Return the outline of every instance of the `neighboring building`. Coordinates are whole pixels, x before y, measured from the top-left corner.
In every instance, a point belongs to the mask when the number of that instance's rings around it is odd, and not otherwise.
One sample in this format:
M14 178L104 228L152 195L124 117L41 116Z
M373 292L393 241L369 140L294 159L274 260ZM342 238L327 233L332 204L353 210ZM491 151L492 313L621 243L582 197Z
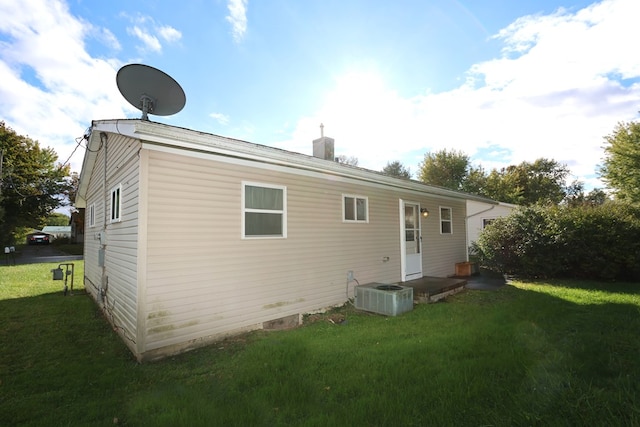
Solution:
M54 239L67 238L71 238L71 226L44 226L42 231L54 237Z
M70 243L81 244L84 242L84 224L85 214L84 209L74 209L71 213L70 222L71 234Z
M467 199L493 203L486 199L333 162L333 139L324 137L314 141L314 157L145 120L97 120L91 125L75 207L85 209L84 283L138 360L150 360L173 354L277 321L299 321L302 315L345 303L354 294L354 285L372 282L396 283L426 276L454 276L456 263L467 259Z
M468 200L466 205L467 211L467 241L469 246L476 241L484 228L497 218L507 216L519 206L501 202L488 202L477 200Z

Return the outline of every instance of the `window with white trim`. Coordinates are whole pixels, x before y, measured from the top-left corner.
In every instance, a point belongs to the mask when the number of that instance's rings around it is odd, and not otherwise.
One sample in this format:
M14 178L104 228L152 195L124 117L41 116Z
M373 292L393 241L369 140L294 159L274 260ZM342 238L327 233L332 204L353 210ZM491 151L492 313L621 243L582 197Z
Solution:
M489 225L496 220L494 219L496 218L486 218L482 219L482 229L486 228Z
M286 212L287 200L286 187L275 185L258 183L242 182L242 238L287 238L287 216Z
M343 222L368 222L368 198L363 196L351 195L347 195L343 194Z
M91 204L88 209L88 222L90 227L96 226L95 225L95 204Z
M440 207L440 216L441 230L441 234L452 234L452 209L448 207Z
M121 221L121 210L122 206L121 199L122 188L120 184L111 190L111 207L110 222L117 222Z

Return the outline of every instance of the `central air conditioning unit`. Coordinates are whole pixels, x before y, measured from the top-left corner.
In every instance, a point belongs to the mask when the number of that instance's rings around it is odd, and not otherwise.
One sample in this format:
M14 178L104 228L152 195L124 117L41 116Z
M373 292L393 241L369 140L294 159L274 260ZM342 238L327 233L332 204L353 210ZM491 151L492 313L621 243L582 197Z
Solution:
M372 283L355 287L355 307L358 309L389 316L395 316L413 310L413 288L379 283Z

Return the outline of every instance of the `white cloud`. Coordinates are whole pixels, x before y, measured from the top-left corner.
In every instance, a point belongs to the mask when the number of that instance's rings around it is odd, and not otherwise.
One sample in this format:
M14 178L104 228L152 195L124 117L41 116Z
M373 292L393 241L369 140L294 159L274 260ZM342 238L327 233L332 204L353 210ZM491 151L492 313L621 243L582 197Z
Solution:
M181 32L170 26L161 26L157 29L160 35L165 41L170 42L175 42L181 39L182 35Z
M462 150L486 168L505 166L544 157L566 163L574 174L591 185L598 184L593 178L603 154L603 137L611 132L617 122L635 119L640 101L640 57L634 54L640 30L633 18L640 15L640 3L635 0L607 0L574 12L561 9L550 15L527 16L519 19L495 36L504 43L504 56L476 64L469 69L467 81L455 90L439 93L427 93L404 99L372 73L355 74L337 81L317 113L299 120L290 140L276 145L310 154L311 140L319 136L319 122L325 123L325 134L336 139L336 153L359 157L361 166L379 170L390 160L400 159L414 171L426 152L445 148ZM493 158L481 159L489 146L509 154L502 165ZM620 79L636 79L634 83L624 82Z
M143 50L157 52L161 52L162 46L158 38L151 34L147 31L137 26L127 27L127 32L131 35L139 39L143 44Z
M64 2L47 0L25 2L18 8L11 2L0 0L0 31L7 36L0 50L0 109L7 124L19 133L40 141L43 146L55 148L61 162L67 159L76 145L75 138L82 135L93 119L101 118L124 117L124 103L114 83L117 64L114 60L95 59L89 56L84 47L84 39L94 31L90 25L72 16ZM83 153L79 149L72 159L72 170L79 171Z
M143 43L137 48L143 52L152 52L161 53L163 47L160 38L168 43L176 43L182 38L182 34L179 30L167 25L161 25L155 22L153 18L149 16L143 15L130 16L124 13L120 14L131 21L133 25L127 28L127 33L133 36Z
M209 114L210 117L216 120L219 124L223 125L227 125L230 121L230 117L229 116L222 113L214 113L216 112Z
M119 51L122 47L119 41L115 35L107 28L91 27L91 32L95 38L99 40L100 42L114 51Z
M232 25L232 34L236 43L242 41L247 30L247 19L246 15L247 9L247 0L229 0L227 6L230 14L225 18Z

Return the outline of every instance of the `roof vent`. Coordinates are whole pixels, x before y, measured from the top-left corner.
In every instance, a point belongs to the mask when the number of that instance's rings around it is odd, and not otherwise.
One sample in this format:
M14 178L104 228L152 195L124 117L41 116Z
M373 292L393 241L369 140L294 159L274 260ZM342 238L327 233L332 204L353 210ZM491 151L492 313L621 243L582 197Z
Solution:
M324 125L320 124L321 133L321 137L313 141L313 156L321 159L333 161L335 160L334 149L334 138L324 137Z

